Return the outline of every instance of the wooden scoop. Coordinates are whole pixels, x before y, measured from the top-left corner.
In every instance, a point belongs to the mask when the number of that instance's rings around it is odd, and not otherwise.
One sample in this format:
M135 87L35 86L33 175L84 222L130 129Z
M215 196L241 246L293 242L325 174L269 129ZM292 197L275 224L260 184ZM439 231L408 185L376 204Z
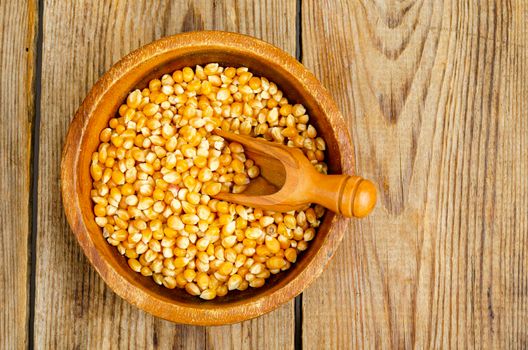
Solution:
M317 203L343 216L361 218L370 213L375 205L376 201L376 189L372 182L358 176L344 175L325 175L318 172L300 149L289 147L257 138L227 132L217 129L214 133L228 140L238 142L244 146L246 155L260 167L260 175L251 181L244 193L236 194L222 192L215 196L216 198L243 205L281 212L300 209L310 203Z

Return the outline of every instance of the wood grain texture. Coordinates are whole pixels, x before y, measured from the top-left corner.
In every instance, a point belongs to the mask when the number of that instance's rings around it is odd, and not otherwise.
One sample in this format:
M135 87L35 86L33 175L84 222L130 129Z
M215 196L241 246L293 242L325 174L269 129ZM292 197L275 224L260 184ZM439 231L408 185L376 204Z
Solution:
M306 349L363 348L477 348L525 349L528 345L528 228L526 211L528 194L527 122L528 30L526 19L528 7L525 1L417 1L302 1L303 63L317 75L334 96L347 119L356 149L355 155L358 173L379 183L379 203L372 215L361 221L351 221L349 232L330 267L316 283L303 294L303 344Z
M206 327L206 348L216 350L225 350L230 349L234 350L245 349L294 349L294 319L292 302L284 305L278 309L272 312L252 320L233 325L210 327Z
M129 305L110 291L91 267L81 251L64 218L59 189L59 168L62 145L68 125L75 111L96 79L116 61L130 51L157 38L183 31L202 29L216 29L235 30L262 38L290 52L295 49L295 33L293 25L295 1L270 1L253 4L249 2L212 2L164 1L160 2L140 1L129 2L83 1L66 2L49 0L44 2L41 139L40 154L39 205L35 324L35 346L45 348L81 347L86 348L237 348L248 343L247 334L266 334L267 336L248 340L250 344L264 348L293 348L293 302L259 319L236 325L210 329L177 325L157 319ZM289 15L269 17L266 12L272 10Z
M196 2L188 10L182 31L208 29L232 31L250 35L260 38L294 55L296 47L296 31L294 26L296 14L296 0L239 1L235 0L215 1L202 0ZM271 313L256 319L233 325L205 328L207 348L222 350L227 349L294 349L294 310L293 301ZM278 13L282 16L268 16L274 13Z
M0 238L2 242L0 253L0 349L21 349L28 345L29 289L30 267L29 243L31 234L30 217L30 196L31 172L30 168L32 133L32 126L35 118L34 101L34 67L36 44L37 6L34 1L7 2L1 1L0 6L0 118L2 125L0 132L0 204Z

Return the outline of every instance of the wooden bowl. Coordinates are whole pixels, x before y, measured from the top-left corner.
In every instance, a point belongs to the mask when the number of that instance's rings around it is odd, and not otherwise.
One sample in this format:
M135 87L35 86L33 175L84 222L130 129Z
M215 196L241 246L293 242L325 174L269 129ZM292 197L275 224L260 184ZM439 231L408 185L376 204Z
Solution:
M102 76L89 93L76 113L68 132L62 156L61 173L62 198L67 219L85 254L106 283L120 296L134 305L154 315L174 322L197 325L218 325L238 322L259 316L279 307L299 294L318 277L334 253L345 232L348 220L330 212L326 213L315 238L288 271L283 272L268 279L263 287L257 289L249 288L243 292L234 291L210 301L204 301L179 289L170 290L155 283L151 277L144 277L130 269L124 257L104 239L101 230L94 221L93 206L90 196L92 182L89 171L91 156L99 144L99 134L132 89L145 87L149 80L185 66L215 62L231 66L247 66L253 73L266 77L276 83L290 101L301 103L306 107L313 123L327 142L327 161L330 173L353 173L353 148L346 126L332 98L312 74L292 56L269 44L251 37L232 33L213 31L205 31L180 34L153 42L127 55Z

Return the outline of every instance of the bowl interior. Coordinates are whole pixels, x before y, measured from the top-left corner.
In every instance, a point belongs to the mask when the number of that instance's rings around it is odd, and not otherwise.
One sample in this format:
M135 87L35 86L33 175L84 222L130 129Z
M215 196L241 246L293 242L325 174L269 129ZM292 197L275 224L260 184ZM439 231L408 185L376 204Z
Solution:
M244 303L261 297L279 289L288 283L292 278L306 267L317 253L323 244L329 231L334 213L327 212L315 238L288 271L270 277L262 288L250 288L242 292L237 291L231 292L226 296L206 302L189 295L183 290L178 289L170 290L156 284L151 277L144 277L129 268L125 258L118 253L115 247L109 245L103 237L101 230L94 222L93 207L90 197L91 181L89 170L91 155L97 148L99 142L98 137L101 130L107 126L109 119L115 116L118 108L132 89L145 87L149 80L188 66L202 65L212 62L217 62L224 66L247 66L255 75L263 76L276 83L290 102L303 104L310 116L310 121L327 143L326 160L329 167L329 173L340 173L342 155L332 128L319 100L323 96L315 96L288 71L281 66L280 62L273 63L257 54L228 50L224 47L207 46L190 52L171 51L143 61L120 72L118 76L110 76L113 82L107 90L95 100L91 101L94 105L93 114L89 115L86 129L81 140L81 150L76 171L79 178L77 191L80 203L90 203L83 206L82 215L91 239L99 251L99 258L106 259L110 266L133 285L161 299L178 304L192 305L197 308L214 308L220 305Z

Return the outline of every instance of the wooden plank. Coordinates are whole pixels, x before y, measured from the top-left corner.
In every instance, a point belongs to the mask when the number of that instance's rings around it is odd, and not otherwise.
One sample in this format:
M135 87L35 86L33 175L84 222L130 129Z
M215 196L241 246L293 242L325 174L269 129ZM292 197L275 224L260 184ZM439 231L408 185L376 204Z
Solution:
M1 1L0 6L0 118L2 125L0 132L0 171L1 175L0 188L0 238L2 242L0 256L0 349L21 349L28 345L29 294L30 262L29 244L31 235L30 212L31 157L32 127L35 118L34 99L34 71L36 47L37 5L34 1Z
M292 302L281 307L277 310L252 320L232 325L206 328L207 338L207 348L220 350L229 349L294 349L294 314Z
M126 2L45 0L44 7L41 146L40 161L37 278L35 322L35 343L38 347L127 348L234 348L247 342L247 334L266 334L267 338L257 337L250 343L269 348L293 348L293 302L272 314L258 320L221 328L188 327L173 324L153 317L129 305L114 294L91 267L81 251L66 222L61 205L59 186L60 152L69 123L76 109L96 79L116 61L128 52L157 38L183 31L202 29L220 29L237 30L263 38L293 52L295 45L294 27L287 27L287 21L296 15L293 10L290 17L270 15L277 10L283 11L294 8L295 1L282 2L276 1L261 2L257 4L234 2L142 1ZM221 332L234 334L231 339Z
M324 1L303 0L302 6L303 61L333 94L347 120L355 145L357 172L379 183L379 203L372 216L361 221L354 220L335 258L319 280L303 294L303 344L306 349L365 348L525 348L528 344L528 229L526 205L528 194L527 120L528 34L526 2L458 1Z
M61 204L59 182L59 166L63 141L70 121L75 111L94 82L116 61L128 52L169 32L178 32L177 23L160 18L159 13L169 16L167 2L116 2L111 4L104 1L45 1L44 5L41 136L40 159L36 294L34 343L36 347L47 348L144 348L171 347L177 344L182 347L203 347L205 338L203 328L179 326L157 319L133 307L114 294L102 281L84 256L66 222Z
M232 0L218 3L213 7L211 15L205 16L214 20L206 24L206 29L217 29L242 33L261 38L281 48L290 54L295 55L296 41L295 19L296 15L296 1L289 0L253 1L243 1ZM294 349L294 302L292 301L275 311L262 317L238 324L220 327L211 327L206 329L208 348L221 350L228 349ZM195 12L207 13L207 9L211 2L205 1L197 5Z

